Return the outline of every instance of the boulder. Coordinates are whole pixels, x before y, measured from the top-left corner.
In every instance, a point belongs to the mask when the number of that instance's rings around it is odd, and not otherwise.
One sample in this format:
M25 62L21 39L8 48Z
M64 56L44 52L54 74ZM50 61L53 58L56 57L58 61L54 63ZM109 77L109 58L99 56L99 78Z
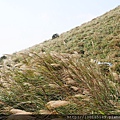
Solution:
M0 61L4 59L7 59L7 56L6 55L2 55L4 56L0 57Z
M54 39L60 36L56 33L57 34L53 34L52 39Z

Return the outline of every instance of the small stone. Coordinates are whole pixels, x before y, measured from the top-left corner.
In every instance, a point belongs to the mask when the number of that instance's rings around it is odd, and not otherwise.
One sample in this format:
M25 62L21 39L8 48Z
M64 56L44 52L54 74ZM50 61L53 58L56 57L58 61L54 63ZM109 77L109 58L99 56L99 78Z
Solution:
M75 92L79 90L79 88L74 86L71 86L71 87Z
M52 112L48 110L40 110L40 112L39 110L40 114L52 114Z
M59 101L51 101L46 104L46 106L50 109L56 108L67 105L71 102L67 101L57 100Z
M11 109L10 112L13 114L9 116L8 116L7 120L35 120L35 117L29 116L33 114L31 112L27 112L23 110L17 109L13 109L15 108Z
M70 78L66 78L66 84L71 85L73 85L77 82L75 81L74 80Z
M52 88L59 88L59 85L54 84L50 84L48 85Z
M73 97L77 97L78 99L78 97L82 98L86 98L86 95L78 94L77 94Z
M114 80L118 81L119 83L120 81L120 75L116 74L118 73L113 72L112 75L113 73Z
M11 113L16 114L28 114L26 115L31 114L33 114L31 112L27 112L23 110L18 109L14 109L14 108L10 110Z
M89 61L92 63L96 63L96 60L92 59Z
M83 90L83 95L88 95L89 93L89 91L87 90Z
M56 114L58 113L54 111L44 110L45 109L39 111L41 115L42 114Z

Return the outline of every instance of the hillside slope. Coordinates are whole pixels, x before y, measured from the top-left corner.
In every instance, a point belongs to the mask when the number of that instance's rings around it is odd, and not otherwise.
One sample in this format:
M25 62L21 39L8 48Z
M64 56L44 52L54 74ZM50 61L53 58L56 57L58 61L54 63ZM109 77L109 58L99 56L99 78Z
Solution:
M18 52L11 55L6 55L0 58L0 113L15 114L15 110L18 111L24 110L32 114L36 113L43 114L102 114L120 114L120 49L120 5L118 7L108 12L103 15L62 34L57 38L48 40L42 43L29 48ZM107 62L112 64L112 66L104 64L97 65L96 63L105 63Z
M88 57L98 59L106 59L111 61L111 60L115 61L115 60L119 61L120 59L120 6L118 6L118 7L108 12L103 15L92 20L75 28L60 35L60 37L53 40L49 40L39 45L33 46L31 49L34 51L43 51L47 52L52 51L67 53L74 53L74 51L77 51L83 57Z

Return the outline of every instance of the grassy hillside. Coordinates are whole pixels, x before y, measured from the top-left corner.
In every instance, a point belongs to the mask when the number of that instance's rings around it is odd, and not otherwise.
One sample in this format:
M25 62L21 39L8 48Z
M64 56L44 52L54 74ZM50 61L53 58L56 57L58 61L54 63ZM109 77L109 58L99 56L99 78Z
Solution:
M116 60L120 61L119 60L120 56L120 16L120 6L118 6L118 7L101 16L96 18L91 21L86 23L71 30L60 35L60 37L54 40L49 40L45 42L40 46L38 45L33 47L32 49L33 51L35 50L39 51L41 50L47 52L52 51L68 53L72 53L75 51L76 51L84 57L87 57L99 59L107 59L112 58L114 62Z
M120 52L120 5L118 7L112 10L105 14L75 28L60 35L60 37L55 39L51 39L27 49L11 55L7 55L0 58L0 73L1 79L0 90L0 112L2 113L13 114L12 109L18 109L27 111L27 112L43 114L43 113L56 114L119 114L120 112ZM112 66L105 64L98 65L99 60L101 63L108 62L112 64ZM94 62L96 59L96 63Z

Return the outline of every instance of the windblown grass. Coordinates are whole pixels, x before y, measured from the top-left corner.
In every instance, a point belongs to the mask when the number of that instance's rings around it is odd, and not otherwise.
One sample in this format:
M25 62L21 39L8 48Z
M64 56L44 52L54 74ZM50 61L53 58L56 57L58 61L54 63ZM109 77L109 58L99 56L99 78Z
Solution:
M68 100L72 103L71 104L63 107L52 109L52 111L56 110L55 111L62 114L97 114L110 114L118 109L116 105L114 103L118 102L118 90L119 86L116 82L114 86L111 86L110 81L113 81L112 77L107 75L103 74L97 65L92 64L87 60L80 59L79 57L72 56L69 54L52 53L44 54L31 53L31 55L27 54L23 54L24 58L22 62L25 67L26 68L21 67L17 68L17 67L11 72L11 70L7 70L9 71L8 73L13 73L8 75L8 79L10 78L15 81L11 83L8 90L4 89L0 94L2 102L3 101L8 105L14 107L12 108L17 108L25 110L39 113L40 108L41 109L50 109L46 107L46 103L52 100ZM71 79L75 81L75 85L73 85L80 89L78 90L80 91L75 91L71 89L71 85L67 85L66 82L67 78ZM84 98L79 97L75 97L76 94L80 94L84 96L89 100L87 100ZM84 95L81 91L82 90L86 90L88 91L88 95ZM59 86L57 87L53 87L53 88L48 84L53 84Z

